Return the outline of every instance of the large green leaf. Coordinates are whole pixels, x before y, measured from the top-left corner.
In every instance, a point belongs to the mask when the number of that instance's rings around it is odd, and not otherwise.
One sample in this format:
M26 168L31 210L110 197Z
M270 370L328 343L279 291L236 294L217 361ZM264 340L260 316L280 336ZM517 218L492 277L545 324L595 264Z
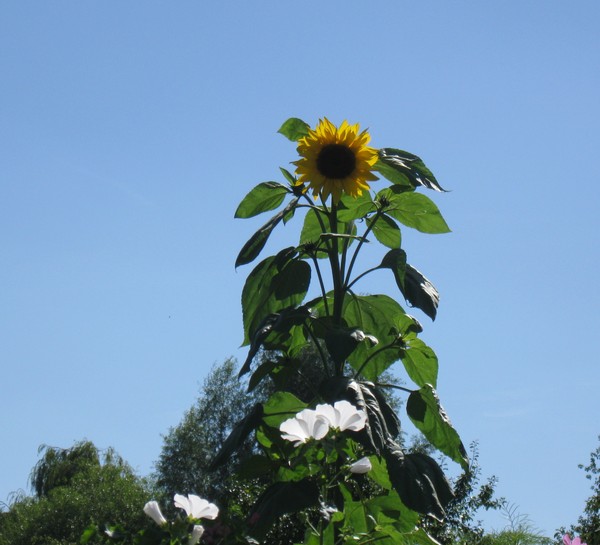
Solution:
M405 190L410 191L414 190L415 186L410 180L408 176L399 170L379 159L373 168L394 184L397 185Z
M264 491L259 497L251 509L247 520L251 536L262 538L277 520L283 515L318 506L319 502L319 489L313 481L305 479L301 481L291 482L276 482Z
M448 417L441 405L435 389L427 384L409 395L406 408L409 417L415 426L423 433L430 443L462 466L466 470L469 466L467 453L457 432L452 426Z
M309 287L311 271L309 264L296 258L296 252L294 248L286 248L274 256L267 258L258 264L248 277L242 292L242 305L244 329L244 345L248 344L255 333L262 325L263 320L271 314L275 314L286 308L298 306L302 301Z
M235 213L235 218L247 218L255 216L263 212L275 209L282 203L286 195L290 192L288 188L283 185L276 182L271 181L269 182L264 182L254 187L242 200Z
M438 360L435 352L413 333L409 333L408 335L401 337L405 347L401 350L401 360L410 378L420 387L430 384L436 387L437 383L438 369Z
M300 238L300 244L309 244L307 243L317 244L320 240L323 230L321 224L322 221L326 226L327 222L326 217L313 209L311 209L306 213Z
M370 349L366 343L361 343L348 358L349 363L357 370L361 368L366 359L370 358L369 362L361 371L363 377L369 380L376 380L382 372L399 359L399 351L394 349L378 351L377 355L373 355L374 351L391 343L395 337L392 328L397 321L404 319L405 313L401 306L396 301L385 295L359 296L352 294L345 299L343 310L343 317L349 327L356 327L360 329L366 334L372 335L380 341L378 345Z
M235 264L236 268L241 265L247 264L251 262L259 255L266 243L271 233L278 223L294 211L299 199L295 197L284 209L274 216L253 235L246 243L238 255Z
M399 248L396 248L389 251L383 258L379 268L386 268L391 269L396 282L401 291L404 289L406 265L406 255L405 251Z
M263 415L263 408L262 404L256 404L246 417L236 424L211 463L210 469L213 470L227 462L231 456L245 441L250 433L256 429L262 421Z
M377 168L382 174L395 183L400 183L393 179L396 176L389 171L391 168L395 173L403 175L410 180L410 182L414 187L421 186L440 192L445 191L439 184L430 170L425 165L421 159L415 155L405 151L392 148L384 148L379 150L379 161L376 167L382 162L388 169L381 170Z
M359 219L364 217L369 213L375 211L375 204L372 199L370 191L364 191L361 196L355 197L345 194L343 195L338 204L338 209L337 216L340 221L347 222Z
M378 241L389 248L398 249L401 244L401 233L400 229L394 220L385 214L381 214L381 215L368 218L367 221L367 225L371 227L374 235Z
M281 392L275 392L263 406L263 420L267 426L278 428L281 423L286 420L293 417L299 412L307 407L307 405L291 393Z
M398 285L408 303L412 306L420 309L433 320L435 320L440 297L438 292L434 285L421 273L415 268L408 264L405 266L405 272L404 283Z
M425 195L419 193L409 192L395 193L392 188L382 190L378 195L379 200L383 195L389 201L390 205L385 209L388 214L408 227L414 228L421 232L432 234L438 234L450 232L449 228L435 203Z
M283 123L278 132L287 138L292 141L297 141L309 134L310 126L299 118L289 118Z
M408 508L423 514L427 514L436 518L441 521L445 516L444 508L453 497L450 486L438 464L429 456L417 452L404 455L400 446L393 442L390 442L384 453L390 479L393 486L400 496L401 500Z

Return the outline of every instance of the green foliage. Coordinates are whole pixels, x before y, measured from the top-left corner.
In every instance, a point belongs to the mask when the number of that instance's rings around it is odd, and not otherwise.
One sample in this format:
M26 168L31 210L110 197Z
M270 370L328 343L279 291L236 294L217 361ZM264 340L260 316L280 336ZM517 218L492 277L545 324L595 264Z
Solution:
M41 479L33 481L37 496L21 498L11 504L8 511L0 516L0 545L74 545L79 543L81 535L90 524L102 526L109 521L132 527L142 527L148 525L142 509L150 494L148 485L134 474L130 467L111 450L101 453L91 442L82 442L69 449L43 447L44 455L34 469L33 475ZM94 545L102 541L94 540L88 543ZM37 495L38 489L44 493Z
M592 493L590 497L586 500L584 512L578 519L577 523L573 525L567 531L563 528L559 529L555 536L557 542L562 543L562 537L565 533L569 533L573 537L577 535L581 537L582 542L588 545L600 545L600 445L591 453L588 465L579 464L579 468L584 470L586 478L592 483L591 487Z
M242 294L244 343L250 347L240 374L251 373L250 390L262 384L272 384L275 390L269 399L246 412L217 456L218 465L226 464L227 457L254 429L263 453L244 466L248 476L262 473L269 484L250 511L255 517L250 527L262 539L275 520L297 511L307 512L319 508L316 527L310 523L304 543L351 541L405 542L410 532L410 542L425 543L431 540L423 530L411 532L419 516L442 518L453 496L442 469L432 457L422 452L405 453L396 440L400 434L400 421L377 382L383 382L383 373L398 361L418 389L399 388L408 392L407 413L433 446L468 470L468 457L436 394L438 360L433 350L417 337L423 327L392 298L383 294L356 295L354 285L375 269L390 269L405 300L435 320L440 296L430 281L408 262L399 224L427 233L449 233L449 228L436 205L416 188L444 191L420 157L394 148L382 148L375 169L392 183L373 197L369 191L354 199L344 194L339 202L313 201L289 171L281 170L288 187L271 181L258 185L245 197L235 216L248 217L283 206L242 248L235 266L250 263L258 256L275 226L305 209L298 246L287 248L259 262L248 276ZM279 425L305 408L346 399L366 415L366 427L332 446L325 442L321 452L308 444L295 451L281 436ZM337 476L342 464L359 455L375 456L376 486L386 485L367 499L351 486L327 480L330 471ZM298 356L309 348L321 363L313 366L312 387L299 398L289 390L289 378L300 376ZM356 275L357 256L370 235L388 250L379 265ZM309 133L309 125L294 117L285 122L278 131L294 143ZM315 277L321 294L310 301L305 300ZM254 362L263 349L277 352L277 356ZM286 192L292 199L285 205Z

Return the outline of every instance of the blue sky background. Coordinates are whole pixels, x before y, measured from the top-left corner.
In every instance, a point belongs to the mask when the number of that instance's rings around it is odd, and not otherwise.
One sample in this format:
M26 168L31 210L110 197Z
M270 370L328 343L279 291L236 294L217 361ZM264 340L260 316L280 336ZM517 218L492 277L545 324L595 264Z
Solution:
M0 366L0 501L7 501L12 490L25 489L40 444L67 447L86 437L101 447L114 446L142 475L151 472L165 434L192 404L210 367L229 356L244 357L239 299L249 267L233 270L238 250L264 219L233 220L236 204L258 182L281 179L278 168L295 159L295 146L275 132L286 118L297 115L314 125L319 117L356 122L371 129L374 147L398 147L420 155L450 193L432 195L454 232L435 236L403 232L409 260L436 284L443 298L435 324L419 314L426 328L422 338L435 349L440 360L439 396L466 444L478 439L483 473L499 477L498 491L547 534L577 519L590 489L578 464L587 461L600 433L598 296L600 101L600 5L595 1L414 2L394 1L217 2L213 1L35 2L24 0L0 4ZM292 221L275 236L267 251L295 243L301 224ZM364 283L364 291L397 295L391 280L383 273ZM489 528L503 526L501 517L487 517Z

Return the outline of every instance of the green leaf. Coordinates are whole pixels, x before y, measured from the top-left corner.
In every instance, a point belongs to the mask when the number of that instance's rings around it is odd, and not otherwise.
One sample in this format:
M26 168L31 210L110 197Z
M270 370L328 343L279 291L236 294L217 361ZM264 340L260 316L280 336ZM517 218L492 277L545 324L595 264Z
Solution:
M235 218L249 218L257 215L263 212L275 209L282 203L286 195L290 192L288 188L279 183L270 181L271 182L264 182L254 187L244 198L238 207L235 213Z
M299 412L307 407L307 404L303 402L290 392L275 392L263 406L264 413L263 420L265 424L271 427L278 428L281 423L286 420L293 417Z
M319 502L319 490L316 484L308 479L295 482L276 482L264 491L259 497L251 509L247 522L250 530L250 534L260 539L282 515L318 506Z
M441 405L435 389L431 385L427 384L418 390L412 392L409 396L406 407L408 415L413 423L425 436L431 444L444 453L467 470L469 466L467 453L457 432L452 426L448 417Z
M263 404L257 403L252 409L249 414L236 424L222 446L218 453L212 461L210 465L210 470L213 470L227 462L231 456L245 441L250 433L254 431L261 423L263 415Z
M287 205L285 209L281 211L273 217L254 234L246 243L238 255L235 264L236 268L241 265L247 264L253 261L261 252L275 226L295 209L299 199L295 198Z
M283 175L291 186L294 186L296 182L296 179L287 169L280 167L280 171L281 171Z
M379 150L379 161L375 169L381 163L394 170L396 173L404 175L414 187L423 186L429 189L441 192L445 191L439 184L430 170L425 165L421 159L415 155L405 151L392 148L384 148ZM397 182L388 177L389 171L383 172L380 170L384 176L392 181Z
M315 209L309 209L305 216L304 222L300 237L300 244L306 244L310 243L315 244L319 243L323 231L319 219L320 215ZM321 214L321 221L326 222L326 218Z
M411 192L395 193L389 189L378 193L378 198L384 195L389 200L390 206L385 210L388 214L405 225L424 233L434 234L438 234L450 232L449 228L436 205L426 195Z
M394 220L390 217L382 213L381 215L373 217L367 218L367 225L371 227L374 235L378 241L389 248L396 249L400 247L401 243L401 233L400 229Z
M405 280L406 260L406 255L405 251L399 248L396 248L389 251L384 257L378 268L387 268L392 270L395 280L400 290L403 290Z
M394 184L397 185L407 191L413 191L415 187L411 182L408 176L380 159L379 159L373 168Z
M420 309L433 320L435 320L440 297L436 288L425 276L412 266L407 264L405 267L404 283L398 285L408 303L412 306Z
M271 472L274 468L274 464L272 460L266 456L262 455L256 455L256 454L244 459L240 464L238 475L243 479L252 479L262 477Z
M297 141L309 134L310 126L299 118L290 118L285 121L278 131L281 134L287 138L291 141Z
M296 258L295 248L288 248L283 250L276 255L268 258L259 263L247 278L242 293L242 305L244 329L244 338L243 345L246 345L262 325L263 320L271 314L275 314L286 308L298 306L302 301L309 287L311 270L309 264Z
M399 350L383 350L373 355L374 351L393 342L396 336L392 330L395 323L404 319L405 313L401 306L396 301L385 295L359 296L352 294L344 300L343 317L349 327L357 327L366 334L372 335L379 340L379 345L372 348L367 347L366 343L361 343L347 359L354 369L359 370L366 359L370 357L368 364L361 371L363 377L369 380L376 380L382 372L399 359Z
M412 333L403 338L405 345L401 353L402 362L410 378L420 387L430 384L435 387L437 385L438 367L438 360L434 351L421 340L417 338L415 334Z
M410 509L422 514L427 514L443 521L445 513L444 508L453 497L450 486L438 464L430 457L424 454L416 452L404 455L400 446L391 441L384 453L390 479L394 488L398 493L403 503Z
M361 196L355 198L346 194L343 195L338 204L338 211L337 216L339 221L346 222L353 221L364 217L369 213L375 211L376 207L369 191L364 191Z

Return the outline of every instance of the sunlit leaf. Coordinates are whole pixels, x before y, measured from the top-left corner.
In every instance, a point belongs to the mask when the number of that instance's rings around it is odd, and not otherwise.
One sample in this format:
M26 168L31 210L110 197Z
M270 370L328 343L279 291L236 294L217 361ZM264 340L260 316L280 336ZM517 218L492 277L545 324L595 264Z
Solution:
M423 433L430 443L462 466L464 470L468 469L468 456L457 432L452 426L448 417L441 405L435 389L430 385L425 385L418 390L412 392L409 396L406 407L408 415L415 426Z
M445 191L439 184L430 170L425 165L421 159L415 155L405 151L392 148L384 148L379 150L379 162L384 164L399 174L404 175L414 187L423 186L429 189L442 192ZM388 177L389 170L381 173L396 183L400 183Z
M389 248L398 249L401 244L401 233L400 229L394 220L385 214L382 214L378 216L367 218L367 225L371 227L374 235L378 241Z
M401 360L410 378L420 387L429 384L436 386L438 373L438 360L436 355L432 349L428 346L413 333L402 338L405 344L401 354Z
M381 191L378 195L385 194L391 205L386 208L386 212L391 216L405 225L425 233L434 234L438 234L450 232L449 228L435 203L426 196L420 193L409 192L395 193L389 189Z
M290 118L285 121L278 131L281 134L287 138L292 141L297 141L304 137L308 135L310 127L307 123L298 118Z
M251 262L259 255L266 243L271 233L277 224L285 217L292 213L298 202L298 198L294 198L284 209L274 216L253 235L246 243L238 255L235 264L236 268L241 265L247 264Z
M278 207L283 201L286 195L290 192L288 188L276 182L264 182L254 187L242 200L235 213L235 218L247 218L255 216L266 211L272 210Z

